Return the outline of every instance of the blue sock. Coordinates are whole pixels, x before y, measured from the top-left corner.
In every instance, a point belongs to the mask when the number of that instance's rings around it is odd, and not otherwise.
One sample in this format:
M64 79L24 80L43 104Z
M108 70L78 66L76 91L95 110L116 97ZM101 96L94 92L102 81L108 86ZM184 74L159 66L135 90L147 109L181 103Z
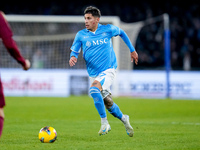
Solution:
M112 107L108 109L107 109L113 116L119 118L117 119L121 119L123 114L122 113L120 109L117 104L113 103Z
M100 91L97 87L90 87L90 91L89 89L90 94L92 97L94 101L95 106L101 118L105 118L106 117L106 113L104 103L103 98Z

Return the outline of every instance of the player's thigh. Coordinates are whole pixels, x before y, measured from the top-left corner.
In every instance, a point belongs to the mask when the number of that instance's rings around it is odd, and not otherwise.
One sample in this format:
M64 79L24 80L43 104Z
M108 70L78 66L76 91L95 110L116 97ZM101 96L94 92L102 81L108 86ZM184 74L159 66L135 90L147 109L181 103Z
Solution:
M96 87L101 91L102 91L102 87L100 82L97 80L95 79L97 78L94 78L90 77L91 87Z
M116 75L116 73L115 69L109 69L105 71L100 74L96 79L97 80L100 82L103 90L107 90L110 91L110 88L113 83L114 79Z

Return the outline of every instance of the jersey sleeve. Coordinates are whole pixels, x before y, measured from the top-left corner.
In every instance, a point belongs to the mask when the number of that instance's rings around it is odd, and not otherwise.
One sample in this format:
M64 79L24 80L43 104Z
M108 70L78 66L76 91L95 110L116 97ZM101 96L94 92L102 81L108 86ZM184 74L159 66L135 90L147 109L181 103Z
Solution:
M116 26L112 25L110 25L111 30L112 32L112 36L120 36L128 47L130 51L131 52L135 51L135 49L132 44L129 38L125 32L123 30Z
M112 25L110 25L111 30L112 34L112 36L116 36L120 35L120 28L116 26Z
M81 45L80 37L80 33L78 32L75 37L74 41L70 49L74 52L76 53L80 53Z
M119 35L123 40L128 47L130 51L131 52L135 51L135 49L132 44L127 34L121 29L120 30L120 34Z
M70 58L73 56L77 58L78 58L79 52L80 54L81 46L80 35L79 31L76 35L73 43L71 49L72 50L70 54Z
M3 43L10 54L13 58L17 60L17 62L21 64L23 66L25 66L26 65L25 60L22 56L20 52L16 43L15 42L12 37L12 31L8 23L4 18L0 12L0 38L2 38Z
M3 38L12 37L13 34L8 23L1 13L0 14L0 38L5 39Z
M16 60L17 60L17 62L21 64L23 66L25 66L26 65L25 60L21 54L16 43L15 42L12 38L13 37L7 37L9 38L5 38L4 37L3 42L6 48L12 57Z

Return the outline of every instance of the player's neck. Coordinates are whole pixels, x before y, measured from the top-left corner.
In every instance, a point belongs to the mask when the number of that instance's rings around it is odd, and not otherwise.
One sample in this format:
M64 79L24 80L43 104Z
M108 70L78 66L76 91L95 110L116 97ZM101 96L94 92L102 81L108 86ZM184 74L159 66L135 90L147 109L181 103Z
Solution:
M91 32L95 33L98 27L98 25L96 26L90 30Z

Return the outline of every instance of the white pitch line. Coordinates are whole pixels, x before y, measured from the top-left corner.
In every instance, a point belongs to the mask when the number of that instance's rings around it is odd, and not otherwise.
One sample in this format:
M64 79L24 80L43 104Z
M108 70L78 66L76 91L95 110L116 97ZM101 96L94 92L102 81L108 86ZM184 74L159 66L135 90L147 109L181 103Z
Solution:
M182 125L195 125L199 126L200 124L200 123L190 122L160 122L146 121L142 122L144 121L133 121L135 120L131 121L131 124L162 124L160 125L165 124L179 125L177 124ZM115 121L114 122L113 120L108 122L112 123L121 123L121 121Z
M176 124L187 125L200 125L200 123L187 122L172 122L172 124Z

